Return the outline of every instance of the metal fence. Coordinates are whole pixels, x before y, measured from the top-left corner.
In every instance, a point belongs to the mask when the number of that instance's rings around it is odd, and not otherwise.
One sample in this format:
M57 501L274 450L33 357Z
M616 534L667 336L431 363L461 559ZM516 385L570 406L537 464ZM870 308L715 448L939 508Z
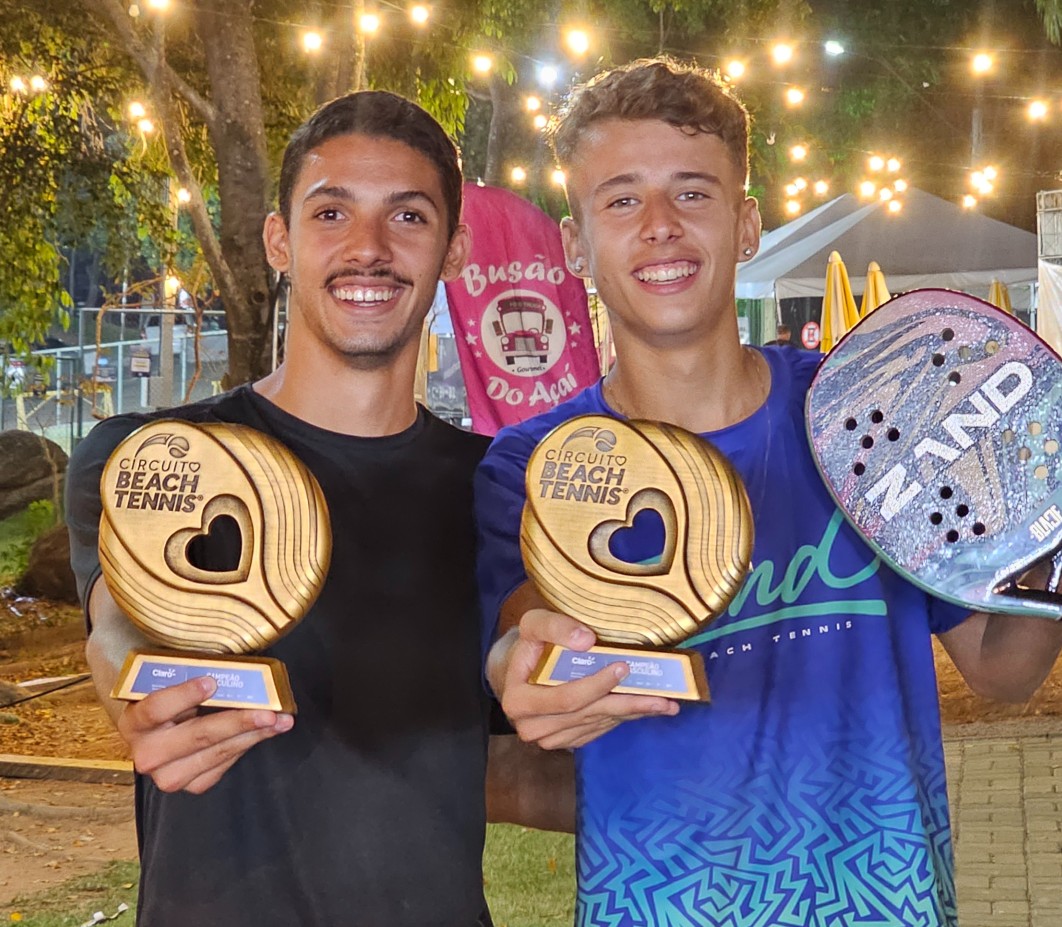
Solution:
M163 310L148 305L131 309L107 309L101 331L103 336L97 341L97 319L102 310L96 307L77 308L72 331L77 332L77 344L35 350L28 359L0 353L0 431L15 428L32 431L56 442L69 453L96 421L123 412L144 411L201 399L218 392L228 361L228 344L222 311L203 312L200 327L195 326L195 314L189 311Z

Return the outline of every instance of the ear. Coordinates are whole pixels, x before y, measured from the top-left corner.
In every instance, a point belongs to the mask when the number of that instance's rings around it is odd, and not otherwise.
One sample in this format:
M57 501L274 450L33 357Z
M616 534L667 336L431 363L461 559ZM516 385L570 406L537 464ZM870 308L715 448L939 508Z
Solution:
M742 263L751 260L759 250L762 225L757 200L753 197L746 197L740 207L738 245L738 262Z
M268 263L275 270L282 273L290 270L290 245L287 227L281 216L276 212L271 212L266 218L263 230L263 239Z
M449 281L455 279L463 269L471 249L471 232L467 225L461 224L456 229L450 241L440 274L440 280Z
M578 223L572 216L563 218L560 224L562 243L569 272L576 276L586 279L592 277L586 250L582 242Z

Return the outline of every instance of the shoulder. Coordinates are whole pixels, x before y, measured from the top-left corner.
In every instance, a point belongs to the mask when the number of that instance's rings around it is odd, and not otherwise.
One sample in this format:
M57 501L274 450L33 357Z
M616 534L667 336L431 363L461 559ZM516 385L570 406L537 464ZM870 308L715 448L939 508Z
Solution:
M71 456L70 468L73 473L101 466L123 440L142 426L156 420L168 418L196 422L238 418L237 410L246 400L244 392L248 387L241 387L220 395L186 405L144 413L129 413L110 417L97 424L78 444Z
M770 365L775 385L780 388L779 392L786 395L802 404L811 383L823 359L823 355L818 352L799 349L787 346L765 346L760 349Z
M421 410L426 419L426 426L423 433L424 439L429 442L439 451L458 460L467 461L470 467L474 467L482 458L491 442L490 437L461 429L441 419L426 409Z
M497 434L491 444L485 459L490 460L494 455L519 456L527 457L543 437L560 424L580 415L605 412L600 395L600 385L595 383L570 399L547 411L514 425L504 427Z

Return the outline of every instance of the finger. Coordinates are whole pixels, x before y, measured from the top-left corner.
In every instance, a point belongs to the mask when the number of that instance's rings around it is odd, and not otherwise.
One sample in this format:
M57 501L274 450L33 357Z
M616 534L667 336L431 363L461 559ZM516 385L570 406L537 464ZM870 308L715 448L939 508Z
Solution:
M286 718L290 722L290 716L285 715L278 718L278 723L269 727L254 728L209 745L198 751L159 766L150 774L160 790L169 792L183 790L193 791L197 789L204 791L216 783L227 770L252 747L290 728L290 723L281 723Z
M546 749L580 746L621 723L648 717L673 716L679 712L679 704L673 701L654 697L619 695L608 696L581 713L562 715L544 715L516 721L515 726L522 740L533 742Z
M138 772L151 774L169 764L200 754L209 754L227 742L246 734L262 737L282 732L291 728L291 715L282 715L266 710L232 709L201 715L175 726L158 728L140 736L134 743L133 758ZM207 767L196 771L197 775Z
M604 667L594 674L555 686L528 684L527 680L533 665L529 668L520 651L523 641L515 647L507 685L507 697L503 699L503 708L512 719L538 715L562 715L580 712L609 695L612 691L629 673L629 669L625 663L619 662ZM529 648L533 646L541 648L542 645L525 645Z
M525 614L521 620L519 627L520 636L522 640L550 644L557 644L573 650L584 651L596 642L596 637L590 628L567 615L543 609L532 609Z
M125 738L166 725L174 723L215 693L217 685L213 677L203 676L153 692L141 701L129 705L121 714L119 728Z

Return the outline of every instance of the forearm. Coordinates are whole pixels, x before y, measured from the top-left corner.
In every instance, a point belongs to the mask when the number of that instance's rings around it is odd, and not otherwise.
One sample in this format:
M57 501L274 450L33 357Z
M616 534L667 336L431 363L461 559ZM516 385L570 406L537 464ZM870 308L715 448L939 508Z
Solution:
M486 793L488 822L509 823L545 830L575 832L574 756L568 751L547 751L522 741L515 735L490 737Z
M941 635L941 641L973 691L985 697L1007 702L1022 702L1031 697L1049 674L1062 648L1062 622L1045 619L1011 615L975 613L959 626Z
M92 629L86 645L86 657L99 700L113 723L117 725L117 719L125 703L109 697L125 659L131 649L148 645L148 640L127 618L114 600L101 576L95 583L88 600L88 613Z

